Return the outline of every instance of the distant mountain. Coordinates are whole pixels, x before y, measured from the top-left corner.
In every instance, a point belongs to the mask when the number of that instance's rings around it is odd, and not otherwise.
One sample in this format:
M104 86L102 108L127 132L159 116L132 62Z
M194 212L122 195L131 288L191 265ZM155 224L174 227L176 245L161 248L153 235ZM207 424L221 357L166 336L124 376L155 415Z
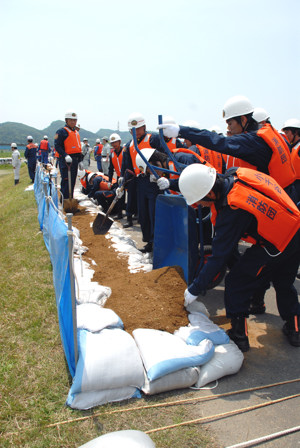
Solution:
M47 134L51 146L53 146L55 133L60 128L64 126L64 121L58 120L53 122L43 130L39 130L21 123L9 122L0 123L0 145L9 145L14 141L19 147L26 146L27 142L27 136L30 135L33 137L34 141L39 143L42 138ZM112 133L117 132L121 137L123 143L128 142L131 138L130 133L125 131L118 131L110 129L100 129L95 133L89 131L81 128L80 133L81 141L84 138L88 138L90 145L93 146L97 138L102 138L105 136L109 137Z

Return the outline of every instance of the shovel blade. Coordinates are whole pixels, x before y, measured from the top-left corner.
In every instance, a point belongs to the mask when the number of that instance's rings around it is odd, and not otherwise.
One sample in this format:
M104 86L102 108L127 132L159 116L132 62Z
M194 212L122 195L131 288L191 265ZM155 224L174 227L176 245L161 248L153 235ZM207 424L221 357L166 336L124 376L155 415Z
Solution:
M114 221L110 218L105 215L98 213L98 214L93 223L93 226L92 226L94 234L97 235L103 235L107 233Z

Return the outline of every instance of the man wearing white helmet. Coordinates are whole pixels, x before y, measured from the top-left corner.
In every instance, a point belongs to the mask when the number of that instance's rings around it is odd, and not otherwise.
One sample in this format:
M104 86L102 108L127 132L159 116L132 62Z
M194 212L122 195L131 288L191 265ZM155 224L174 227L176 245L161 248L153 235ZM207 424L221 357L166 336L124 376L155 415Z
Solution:
M256 274L267 267L276 292L278 311L285 323L283 330L291 345L300 347L300 306L296 289L293 285L297 272L300 259L300 213L297 207L276 181L266 174L247 168L238 168L230 170L224 175L218 174L215 169L197 163L184 169L179 179L179 188L189 205L199 205L211 208L215 232L212 244L212 254L198 275L184 292L185 306L193 302L200 294L204 294L209 284L227 261L241 238L251 236L253 245L245 251L239 262L234 265L226 276L224 298L227 317L231 319L232 329L227 333L242 351L247 351L249 347L246 318L248 317L250 300L255 291L260 288L262 277Z
M86 138L83 139L82 147L82 151L83 157L82 164L84 169L88 169L90 165L90 156L91 148L88 142L88 139Z
M258 107L255 107L253 113L253 119L258 123L258 127L260 128L267 123L270 123L270 117L266 110L262 108Z
M96 138L96 143L93 149L94 153L94 158L97 163L97 170L101 172L102 172L102 164L101 162L103 145L101 143L100 138Z
M124 177L126 169L134 172L138 177L132 181L128 183L128 197L126 209L127 223L123 227L129 227L133 225L132 218L138 211L139 221L143 236L143 241L147 243L141 250L144 252L152 252L154 233L154 206L157 196L160 192L155 182L150 182L150 176L144 174L139 177L140 171L136 164L137 151L135 149L133 140L130 140L124 149L121 173L121 177ZM144 148L153 148L163 152L158 134L151 134L146 131L146 123L144 117L139 113L131 113L128 118L128 126L130 133L135 127L138 147L140 150Z
M46 134L41 141L39 145L38 150L40 151L41 157L41 163L44 163L42 164L47 165L48 161L48 155L51 151L51 147L48 141L48 137Z
M111 183L115 172L116 174L117 181L121 178L121 171L123 156L123 148L121 142L121 138L118 133L112 133L109 138L112 149L109 158L109 163L108 174L109 180ZM118 206L119 211L117 215L117 219L122 219L123 215L122 210L125 209L125 195L122 195L119 200L119 208Z
M28 172L32 183L34 182L36 166L36 162L37 158L36 159L37 153L37 145L33 143L33 137L28 135L27 139L27 143L24 155L27 160Z
M108 171L109 167L110 159L109 159L111 151L111 147L109 143L109 138L106 136L105 135L102 139L103 148L102 149L101 158L102 170L105 175L108 175Z
M65 115L65 119L66 125L58 130L54 138L55 149L59 155L59 165L61 176L61 193L65 199L69 198L68 177L68 165L71 173L71 191L72 197L74 190L78 168L78 164L82 161L82 156L80 138L78 131L75 129L77 121L77 113L73 111L68 111Z
M21 163L20 154L17 148L17 144L16 143L12 143L11 145L12 155L12 164L14 172L14 183L16 186L19 182L19 179Z

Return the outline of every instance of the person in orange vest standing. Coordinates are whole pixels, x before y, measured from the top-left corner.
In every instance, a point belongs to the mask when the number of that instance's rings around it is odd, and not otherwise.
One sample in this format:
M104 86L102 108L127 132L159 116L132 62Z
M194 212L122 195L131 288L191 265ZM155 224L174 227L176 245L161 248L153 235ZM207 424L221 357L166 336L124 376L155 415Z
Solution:
M42 162L45 166L48 162L48 155L51 151L51 147L48 141L48 137L46 134L41 141L39 145L38 149L41 153L41 164Z
M33 143L33 137L28 135L27 140L27 145L25 151L24 156L27 160L28 172L32 183L34 183L37 155L37 145Z
M97 170L100 172L102 172L102 164L101 160L102 154L103 145L101 143L100 138L96 138L96 143L93 149L94 151L94 158L97 163Z
M76 111L68 111L65 115L65 126L57 130L54 140L55 149L59 155L59 165L61 176L61 192L64 199L69 199L68 176L68 168L70 169L71 177L71 193L73 197L73 194L77 176L78 165L82 160L83 156L81 150L81 143L79 134L75 127L78 119Z
M108 172L109 182L112 182L114 174L115 172L117 181L121 178L121 171L123 156L123 148L121 142L121 138L119 134L113 132L109 138L112 149L109 159L109 165ZM116 214L115 219L123 219L123 212L122 212L125 208L125 195L122 195L119 200L118 213Z
M250 299L255 291L259 288L262 277L258 274L267 267L275 290L278 310L281 317L285 322L283 331L291 345L300 347L300 307L297 291L293 284L295 280L300 260L300 211L281 186L271 177L263 173L247 168L235 168L222 175L218 174L214 168L199 164L195 164L187 167L179 177L179 188L189 205L210 206L216 231L212 244L212 255L196 277L184 292L185 306L195 301L200 294L205 295L208 285L226 262L241 238L246 235L252 237L252 246L248 248L226 276L224 298L227 317L231 319L232 328L227 333L243 352L249 350L249 344L246 319L249 314Z

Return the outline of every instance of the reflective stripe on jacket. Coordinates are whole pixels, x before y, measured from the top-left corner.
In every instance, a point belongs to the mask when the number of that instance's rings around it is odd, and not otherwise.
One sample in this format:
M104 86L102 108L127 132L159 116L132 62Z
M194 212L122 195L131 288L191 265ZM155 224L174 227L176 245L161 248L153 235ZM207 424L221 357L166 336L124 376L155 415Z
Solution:
M123 157L123 151L122 149L118 156L117 153L114 151L113 150L111 155L112 163L116 172L118 178L119 177L121 176L121 169Z

